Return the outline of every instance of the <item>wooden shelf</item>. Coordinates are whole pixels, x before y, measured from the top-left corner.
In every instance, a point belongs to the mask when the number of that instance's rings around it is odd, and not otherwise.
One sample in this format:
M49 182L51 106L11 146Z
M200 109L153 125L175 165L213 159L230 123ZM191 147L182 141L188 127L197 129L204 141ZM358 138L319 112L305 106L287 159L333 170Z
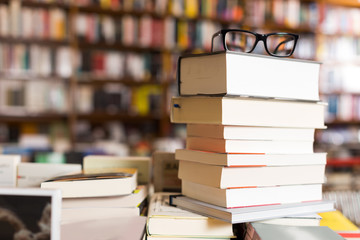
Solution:
M327 160L327 165L330 166L338 167L355 166L360 165L360 157L351 157L349 158L332 158Z
M28 38L14 37L0 36L0 42L4 43L17 44L24 44L28 45L30 44L43 45L50 46L54 47L67 46L70 44L70 41L66 40L58 40L46 39Z
M157 121L161 120L161 116L155 115L149 115L143 116L135 115L131 115L127 113L118 113L112 114L105 112L92 112L94 113L84 114L79 114L78 113L77 118L81 120L87 120L91 122L101 122L114 120L131 123L142 123L146 121Z
M34 122L38 123L49 122L60 121L64 121L66 120L68 116L67 114L57 113L46 113L42 114L33 114L13 115L6 115L0 114L0 122L5 123L11 123L9 124L16 123L21 123Z
M22 3L22 6L38 8L55 8L53 7L61 8L66 10L70 9L71 5L64 3L63 3L56 1L52 2L28 0L22 0L21 5Z
M100 85L109 84L123 84L129 86L134 86L153 85L167 87L170 83L171 82L167 81L160 82L154 79L144 80L142 80L138 81L133 79L127 78L114 79L106 78L107 77L95 79L94 78L90 79L82 80L81 77L78 80L78 84Z

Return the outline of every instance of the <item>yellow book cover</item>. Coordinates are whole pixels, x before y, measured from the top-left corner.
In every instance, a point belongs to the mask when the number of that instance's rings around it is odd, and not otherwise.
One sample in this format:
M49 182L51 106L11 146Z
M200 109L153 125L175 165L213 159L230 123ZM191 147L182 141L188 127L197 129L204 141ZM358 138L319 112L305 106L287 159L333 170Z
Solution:
M333 230L336 231L358 231L359 229L355 224L350 221L347 217L343 215L340 211L336 210L336 211L327 212L319 213L319 214L322 218L320 222L321 227L322 226L327 226Z

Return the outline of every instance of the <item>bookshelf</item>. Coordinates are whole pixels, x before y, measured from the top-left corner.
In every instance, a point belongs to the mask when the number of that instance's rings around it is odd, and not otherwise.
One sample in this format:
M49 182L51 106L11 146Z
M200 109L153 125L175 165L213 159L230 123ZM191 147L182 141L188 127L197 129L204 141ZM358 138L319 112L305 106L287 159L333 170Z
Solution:
M176 94L175 77L177 58L182 53L210 51L211 34L222 27L239 27L261 32L286 31L300 33L301 39L294 56L298 58L323 61L320 86L323 99L329 102L329 111L327 120L328 130L318 134L319 146L327 151L333 143L323 140L340 128L360 129L360 115L343 117L338 114L352 114L358 105L360 89L354 77L360 68L360 24L360 4L354 0L341 1L327 0L279 0L267 1L263 0L199 1L188 0L176 1L172 0L136 1L45 0L0 0L0 91L10 92L16 97L33 84L32 89L41 89L36 85L52 85L44 89L55 88L53 96L46 98L47 92L37 94L32 107L20 106L17 102L11 103L8 98L2 99L0 103L1 108L0 119L1 124L21 125L29 120L34 125L44 125L59 121L68 127L70 144L74 150L79 140L78 127L86 124L90 130L104 123L121 122L126 128L130 125L140 129L145 126L154 138L173 136L176 131L169 122L168 109L170 96ZM57 99L55 105L46 108L43 103L50 103L50 99ZM35 24L35 16L45 19L41 24ZM346 112L349 101L354 104L350 112ZM342 76L349 68L352 76ZM337 156L337 150L329 156ZM5 56L11 56L9 62Z

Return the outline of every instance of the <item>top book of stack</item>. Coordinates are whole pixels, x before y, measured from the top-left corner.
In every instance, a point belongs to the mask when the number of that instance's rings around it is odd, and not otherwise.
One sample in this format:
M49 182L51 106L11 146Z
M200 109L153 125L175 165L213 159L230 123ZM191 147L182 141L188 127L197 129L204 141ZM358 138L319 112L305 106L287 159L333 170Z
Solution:
M227 52L214 52L216 53L189 55L180 57L178 64L178 73L179 95L211 95L234 96L245 96L271 98L290 99L310 101L319 101L319 79L320 63L313 61L285 58L277 58L263 55Z

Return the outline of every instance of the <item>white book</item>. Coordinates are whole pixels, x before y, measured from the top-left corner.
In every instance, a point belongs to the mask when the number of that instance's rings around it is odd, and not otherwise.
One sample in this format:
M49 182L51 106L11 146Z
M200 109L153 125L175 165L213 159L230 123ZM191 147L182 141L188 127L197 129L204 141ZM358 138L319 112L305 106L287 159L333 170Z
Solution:
M223 207L228 208L244 207L266 205L280 204L322 200L322 184L303 184L262 187L234 188L223 189L212 187L183 180L182 183L182 194L191 198Z
M178 177L183 180L191 181L192 182L223 189L229 188L250 187L285 185L304 184L311 184L324 183L325 173L325 165L313 165L291 166L271 166L243 167L228 167L204 164L187 161L179 161L179 170Z
M17 186L20 187L40 187L41 183L54 177L55 177L67 174L72 174L81 172L82 168L81 164L67 164L45 163L41 163L25 162L19 164L17 173L18 177Z
M292 141L278 140L274 141L270 140L242 140L213 138L199 137L186 137L186 149L217 152L222 153L275 153L273 154L280 153L313 153L313 141Z
M21 156L19 155L0 155L0 187L16 187L17 181L17 168L21 161Z
M147 235L151 236L172 237L194 237L217 238L230 238L234 236L233 234L232 225L226 222L204 216L180 209L170 205L169 200L169 196L176 193L164 192L160 192L154 194L151 198L149 206L147 225L146 226Z
M314 137L315 129L311 128L290 128L268 127L262 127L240 126L229 125L211 124L187 124L187 136L194 137L201 137L216 138L231 139L254 140L277 140L300 141L314 141Z
M228 52L216 52L214 53L192 55L180 57L178 70L179 92L182 95L217 94L226 95L247 96L273 98L294 99L317 101L319 100L319 89L318 85L319 79L320 63L318 62L286 58L276 58L269 56L253 54Z
M283 127L306 128L324 128L324 115L326 104L322 103L278 100L263 99L257 98L235 97L196 96L192 97L172 97L170 118L172 123L188 123L211 124L234 125L269 127Z
M274 205L260 206L229 209L200 201L183 196L177 196L172 199L172 205L196 213L220 219L227 222L236 223L250 222L281 217L303 214L308 214L331 211L334 211L334 201L315 201L299 203L294 203Z
M326 153L286 154L253 154L231 153L219 153L202 151L185 149L177 149L175 152L175 159L180 160L195 162L212 165L233 166L280 166L293 165L291 166L300 165L319 165L326 164Z

